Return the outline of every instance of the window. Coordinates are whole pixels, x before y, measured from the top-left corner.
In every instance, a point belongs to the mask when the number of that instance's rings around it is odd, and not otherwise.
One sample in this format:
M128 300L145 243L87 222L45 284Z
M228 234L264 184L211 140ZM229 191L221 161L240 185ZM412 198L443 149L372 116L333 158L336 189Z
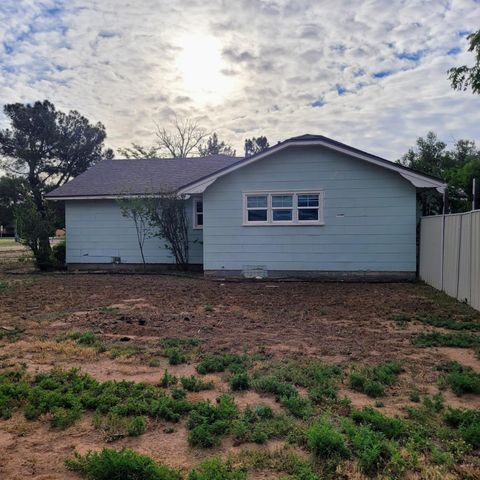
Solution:
M266 192L244 193L244 225L323 225L323 191L314 192L308 191L306 192Z
M201 198L194 198L193 203L193 228L196 229L202 229L203 227L203 199Z
M264 223L268 222L268 195L248 195L246 198L247 222L256 223Z

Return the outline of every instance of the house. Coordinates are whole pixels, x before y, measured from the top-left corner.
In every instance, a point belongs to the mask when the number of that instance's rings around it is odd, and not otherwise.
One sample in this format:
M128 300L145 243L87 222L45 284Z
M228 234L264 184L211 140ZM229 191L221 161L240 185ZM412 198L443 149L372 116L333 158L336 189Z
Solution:
M66 260L69 268L119 267L111 264L120 262L122 267L139 265L141 260L133 221L121 215L116 199L123 196L151 195L170 187L186 197L185 204L190 220L190 263L204 270L206 275L283 276L310 276L406 279L415 277L416 261L417 191L425 189L445 190L446 185L443 181L319 135L304 135L291 138L249 158L237 158L220 155L196 158L128 160L104 160L47 196L50 200L65 201L67 244ZM145 245L146 263L162 266L174 263L173 257L158 238L149 238Z

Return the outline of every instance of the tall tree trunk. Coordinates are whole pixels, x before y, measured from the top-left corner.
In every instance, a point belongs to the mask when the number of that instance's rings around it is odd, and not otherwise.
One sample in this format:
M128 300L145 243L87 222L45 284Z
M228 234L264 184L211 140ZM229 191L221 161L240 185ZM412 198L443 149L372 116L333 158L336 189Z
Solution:
M42 271L50 270L52 268L51 253L51 249L49 237L49 230L47 226L49 222L47 209L40 191L37 186L31 184L33 194L34 202L43 224L39 232L37 250L38 251L34 252L37 266Z

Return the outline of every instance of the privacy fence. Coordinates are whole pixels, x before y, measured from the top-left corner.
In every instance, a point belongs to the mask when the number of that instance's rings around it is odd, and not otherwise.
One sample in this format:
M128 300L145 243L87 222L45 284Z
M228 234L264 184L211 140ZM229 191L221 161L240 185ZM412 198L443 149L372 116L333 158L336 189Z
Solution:
M437 289L445 291L449 295L455 297L461 301L465 301L480 311L480 209L467 213L423 217L421 221L420 242L420 263L419 270L420 278Z

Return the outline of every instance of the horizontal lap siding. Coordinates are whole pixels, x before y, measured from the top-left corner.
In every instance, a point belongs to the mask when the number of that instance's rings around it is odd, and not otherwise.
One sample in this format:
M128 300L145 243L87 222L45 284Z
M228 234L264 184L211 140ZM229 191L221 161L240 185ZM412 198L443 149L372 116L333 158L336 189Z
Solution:
M271 270L313 271L391 271L414 272L416 268L416 200L415 189L399 175L326 149L297 147L267 158L223 177L210 186L204 194L204 269L209 270L239 270L252 265L261 265ZM243 226L242 192L309 190L325 190L325 226Z
M67 241L67 263L111 263L113 257L121 257L122 263L142 263L136 232L133 220L123 217L116 202L112 200L86 200L84 201L67 201L65 210ZM144 252L147 263L174 263L173 255L165 248L165 241L158 238L149 238L145 240ZM189 236L191 241L190 250L190 263L196 263L201 264L203 260L202 231L190 229ZM191 220L192 204L189 200L186 207L189 218L189 225L192 225Z

